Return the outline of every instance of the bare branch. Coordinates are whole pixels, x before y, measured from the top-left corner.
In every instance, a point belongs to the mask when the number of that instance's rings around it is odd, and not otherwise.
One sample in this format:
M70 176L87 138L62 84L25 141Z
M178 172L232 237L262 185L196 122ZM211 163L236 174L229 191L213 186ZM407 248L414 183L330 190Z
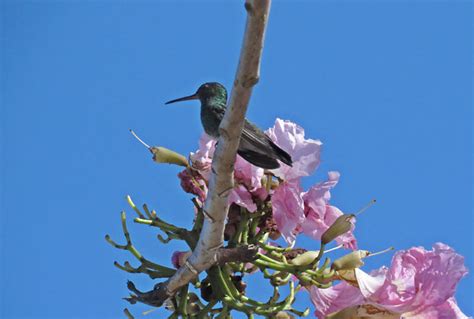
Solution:
M220 136L213 160L212 167L212 172L209 182L209 192L203 209L208 215L203 224L199 240L193 252L185 266L181 267L170 279L156 287L161 291L146 296L153 296L152 304L161 305L167 297L172 296L179 288L188 283L201 272L206 270L217 262L216 253L223 244L225 222L228 210L228 196L233 187L233 172L235 159L246 111L253 87L258 81L266 26L268 19L271 0L246 0L245 6L248 15L238 69L232 90L228 107L220 126ZM157 296L161 300L156 300Z

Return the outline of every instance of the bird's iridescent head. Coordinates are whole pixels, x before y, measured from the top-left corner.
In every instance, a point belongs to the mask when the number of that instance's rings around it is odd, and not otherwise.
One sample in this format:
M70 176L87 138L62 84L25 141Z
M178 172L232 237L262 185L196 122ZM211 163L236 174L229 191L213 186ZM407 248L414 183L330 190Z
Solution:
M203 103L207 102L213 99L215 99L226 102L227 100L227 92L225 88L222 84L215 82L209 82L201 85L198 89L195 94L166 102L165 104L169 104L182 101L199 99Z

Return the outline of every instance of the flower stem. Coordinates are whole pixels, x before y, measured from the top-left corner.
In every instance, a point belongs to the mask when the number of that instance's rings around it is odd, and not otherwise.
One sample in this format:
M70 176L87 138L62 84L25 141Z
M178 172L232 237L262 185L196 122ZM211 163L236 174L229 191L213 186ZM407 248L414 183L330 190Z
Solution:
M183 318L187 318L188 314L187 313L187 309L188 289L188 285L184 285L180 290L180 295L179 293L180 298L179 300L178 309L180 314Z

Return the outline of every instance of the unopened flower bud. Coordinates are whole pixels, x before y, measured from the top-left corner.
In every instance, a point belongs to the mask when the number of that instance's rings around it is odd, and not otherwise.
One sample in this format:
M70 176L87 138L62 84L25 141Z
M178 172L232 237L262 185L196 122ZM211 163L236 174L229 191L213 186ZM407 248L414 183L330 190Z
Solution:
M192 253L191 251L175 251L172 255L172 256L171 260L174 267L178 269L179 268L183 266L186 262L188 258Z
M169 311L173 311L174 313L175 309L173 302L171 298L169 298L165 300L164 304L164 308Z
M188 295L188 302L197 302L199 301L199 297L194 293L190 292Z
M187 313L190 315L194 315L198 313L201 309L198 303L194 302L189 302L187 305Z
M291 260L302 254L306 252L307 250L303 248L294 248L288 251L284 251L282 252L283 256L288 260Z
M296 318L292 315L288 313L283 311L280 311L276 313L275 318L276 319L293 319Z
M247 284L242 280L242 276L238 276L234 275L236 276L231 276L231 279L237 290L241 293L245 293L245 288L246 290Z
M236 232L237 228L238 227L234 224L229 224L229 223L225 225L224 236L224 240L228 241L229 240L233 238Z
M209 279L205 278L201 283L200 292L201 290L201 296L205 301L210 302L210 301L215 299L216 298L214 295L212 287L209 281Z
M158 147L154 146L149 148L150 151L153 155L153 160L158 163L163 163L174 164L186 167L188 166L188 162L186 158L182 155L178 153L163 147Z
M306 266L310 264L318 257L319 253L320 252L314 251L307 251L297 256L289 262L292 264L296 266Z
M270 239L275 240L279 239L281 237L281 233L277 230L276 229L272 229L271 231L270 229L269 237Z
M204 201L207 195L207 190L206 181L202 177L202 176L198 174L194 174L194 171L186 167L182 172L178 173L178 178L179 176L181 186L185 192L193 194L198 196L200 201Z
M332 266L332 269L339 271L340 270L349 270L353 269L358 268L364 265L364 262L361 260L366 257L370 254L370 252L365 250L358 250L350 253L346 255L341 257L333 262Z
M349 231L353 225L351 221L355 216L356 215L350 214L345 214L340 216L339 216L329 228L325 231L321 237L321 242L324 246L325 245L332 241L339 236Z

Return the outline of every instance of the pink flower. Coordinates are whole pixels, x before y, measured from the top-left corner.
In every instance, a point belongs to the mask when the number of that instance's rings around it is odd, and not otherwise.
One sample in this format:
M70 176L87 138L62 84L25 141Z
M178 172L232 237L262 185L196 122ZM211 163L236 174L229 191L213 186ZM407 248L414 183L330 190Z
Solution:
M249 212L254 212L258 209L257 208L256 204L252 201L252 196L246 188L242 185L237 185L231 192L228 197L229 203L230 204L234 203L239 206L246 208Z
M271 199L273 210L273 218L277 226L279 231L283 236L286 242L292 246L294 244L296 236L296 227L304 221L304 204L299 183L300 182L295 181L293 182L286 182L280 185L274 192Z
M344 214L337 208L328 204L330 197L330 190L338 183L340 175L338 172L333 171L328 173L328 180L317 184L310 188L308 192L304 193L303 197L305 206L305 214L306 218L301 226L302 231L313 239L320 240L322 235L340 215ZM343 244L346 248L355 249L358 247L353 232L354 226L352 230L336 238L336 240L339 244Z
M319 183L311 187L308 192L305 193L303 197L304 197L306 206L320 215L323 215L324 207L329 201L331 197L330 190L336 186L339 181L340 173L336 171L329 171L328 174L328 180L324 182Z
M322 319L334 312L351 310L355 317L369 310L379 318L384 318L384 315L391 318L412 319L467 319L468 317L459 309L453 296L458 282L467 272L463 257L455 253L453 249L446 245L437 242L431 251L427 251L419 246L405 251L399 251L394 257L390 268L383 267L368 274L359 269L354 269L359 289L355 288L344 282L338 284L325 290L314 287L310 288L311 299L318 309L316 311L318 318Z
M261 182L264 175L264 169L258 167L248 162L238 155L237 155L235 164L234 165L234 176L237 181L247 186L250 191L255 191L263 187Z
M285 121L280 119L276 119L274 127L266 131L267 135L280 147L291 155L293 162L292 167L283 164L280 168L273 171L275 175L285 180L291 180L310 175L317 167L320 162L320 149L322 144L320 140L306 139L304 129L296 124L289 121Z
M385 277L379 277L375 281L371 276L364 273L360 270L356 270L356 275L362 293L367 300L393 312L405 314L406 318L413 318L427 310L435 308L443 304L454 295L456 287L461 278L468 273L464 263L464 258L447 245L440 243L436 243L430 252L421 247L415 247L405 251L398 251L392 260L392 264Z
M199 148L195 153L191 153L190 157L193 168L198 171L197 176L192 176L187 169L179 174L183 189L187 192L197 195L203 201L207 195L207 189L205 181L209 179L213 157L215 149L216 141L206 134L202 133L199 143ZM229 204L234 203L249 210L249 212L254 212L257 208L255 203L253 202L251 193L247 190L246 185L251 191L262 188L261 181L264 172L263 169L257 167L249 163L237 155L235 166L235 177L238 183L229 196Z
M216 141L209 136L207 134L203 133L200 138L199 143L199 149L194 153L190 153L190 160L192 164L193 168L197 169L204 178L206 180L208 180L210 174L213 155L214 155Z
M190 169L186 169L181 172L178 175L181 181L181 186L185 192L193 194L197 196L203 202L207 196L207 186L205 181L200 174L194 174Z
M262 201L266 200L269 194L266 189L265 187L261 187L252 192L252 195L257 198L261 200Z

